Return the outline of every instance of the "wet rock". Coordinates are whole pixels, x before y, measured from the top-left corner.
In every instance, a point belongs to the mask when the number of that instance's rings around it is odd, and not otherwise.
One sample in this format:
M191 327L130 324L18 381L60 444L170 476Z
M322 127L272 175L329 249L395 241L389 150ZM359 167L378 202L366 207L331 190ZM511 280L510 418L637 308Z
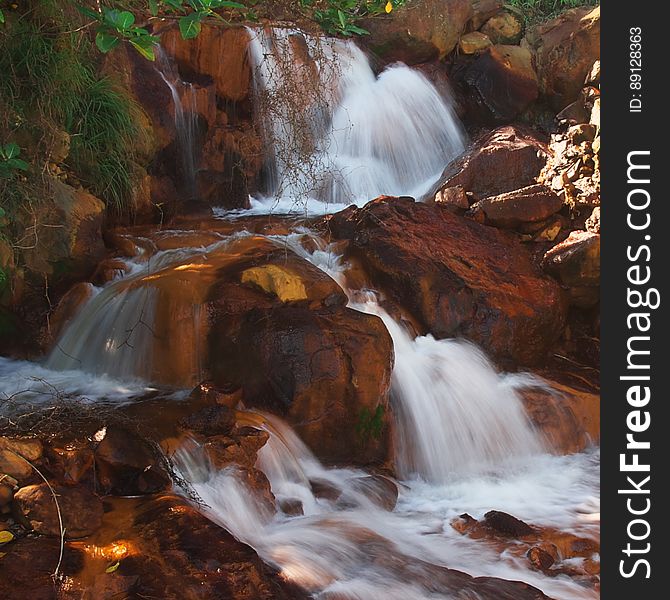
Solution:
M355 479L352 483L353 488L357 491L363 494L372 502L387 511L393 511L396 505L398 497L398 486L390 479L380 475L370 475Z
M494 45L481 54L469 67L465 74L465 80L472 91L474 101L479 104L484 114L488 114L492 122L508 122L522 113L538 96L538 81L532 62L532 55L528 49L511 45Z
M382 197L359 209L349 208L329 218L327 224L333 236L351 240L347 255L363 264L373 286L412 314L424 333L430 332L440 338L463 336L476 342L497 358L525 364L541 361L561 332L565 317L565 308L561 293L555 282L542 275L532 262L528 251L512 237L500 231L458 216L436 204L417 203L406 199Z
M238 600L282 600L307 598L307 594L287 582L271 567L263 563L253 549L237 540L224 529L214 524L181 499L174 497L164 497L140 507L136 513L131 525L116 534L137 543L138 551L122 560L115 574L139 577L134 590L138 597L155 597L167 600L179 600L190 597L205 598L234 598Z
M535 428L543 435L549 446L555 453L566 454L579 452L600 441L600 395L592 390L584 389L545 377L548 387L537 387L522 389L519 393L530 420Z
M95 285L100 286L119 278L128 273L129 269L128 265L123 260L116 258L109 258L111 259L106 259L99 263L93 275L91 280Z
M399 61L412 65L426 62L439 58L443 58L456 47L460 36L473 13L470 0L417 0L416 2L394 9L390 14L376 16L368 22L363 21L361 25L372 33L361 40L372 52L388 63Z
M555 557L545 549L539 546L534 546L528 551L527 556L532 566L542 571L547 570L555 563Z
M571 300L574 305L582 307L594 306L599 300L600 270L600 235L585 231L573 231L566 240L550 249L543 258L543 266L546 271L557 277L562 284L569 288Z
M535 223L543 221L561 209L563 203L560 197L554 192L545 186L541 185L533 185L512 192L485 198L478 203L478 207L483 211L486 217L486 222L494 226L513 229L524 223Z
M0 597L10 600L60 600L65 597L62 591L60 582L54 583L53 574L59 562L60 552L60 540L46 537L27 537L18 539L3 547L2 552L7 554L0 561ZM63 550L63 557L60 563L60 572L67 581L82 570L85 558L83 550L72 548L67 542Z
M97 479L101 487L105 492L119 495L133 495L154 493L166 489L170 486L170 478L161 465L156 451L149 443L134 432L119 426L109 426L104 437L95 450L95 463Z
M328 500L335 503L341 496L342 490L326 479L314 478L309 481L313 495L317 498Z
M517 538L532 534L535 531L530 526L513 516L500 511L490 511L484 515L484 521L487 526L495 531L512 537Z
M37 533L54 536L61 536L58 509L62 518L66 539L75 539L90 535L100 527L102 521L103 509L102 501L85 487L78 487L52 486L57 498L57 505L51 490L46 483L20 488L14 497L16 503Z
M288 420L301 438L321 458L329 462L356 464L383 460L386 452L386 431L379 437L362 434L358 424L366 413L380 412L383 426L389 418L385 409L388 398L392 360L392 345L387 331L379 318L340 307L311 308L297 303L273 303L267 306L257 301L246 307L240 303L230 304L230 294L217 294L222 303L213 305L225 318L217 318L209 338L212 378L230 378L232 373L242 388L245 405L272 411Z
M214 436L209 438L204 442L203 446L214 466L220 469L232 464L253 468L256 462L258 452L265 444L270 436L267 432L248 427L237 433L233 437L223 436Z
M591 70L594 63L600 57L600 7L581 7L566 11L555 19L537 26L528 31L524 40L525 45L530 48L534 55L541 91L555 110L561 110L576 99L588 74Z
M59 481L66 485L75 485L79 483L90 475L92 475L94 460L93 450L88 440L75 440L65 443L55 443L49 446L48 451L49 462L51 470L57 474Z
M191 432L209 437L210 436L226 435L230 434L235 426L236 421L235 412L226 406L220 405L205 408L187 417L180 422L180 427Z
M511 12L505 11L501 11L489 19L481 28L481 32L487 35L493 44L515 45L519 43L523 35L523 24L520 18Z
M201 401L210 404L218 404L233 409L237 407L242 399L242 390L239 386L232 384L218 386L209 380L201 383L195 388L191 394L192 398L197 401Z
M530 130L513 126L504 126L496 129L477 140L465 154L448 165L442 175L439 183L428 197L434 197L436 192L445 188L461 185L467 192L473 192L478 199L511 191L535 184L537 177L547 161L547 146Z
M467 55L476 54L481 52L492 45L491 39L483 33L476 31L463 35L459 41L459 51Z
M50 319L51 335L56 340L70 321L77 313L85 303L92 298L95 293L94 287L91 283L85 282L81 282L76 284L62 297Z
M281 510L285 515L290 516L301 516L304 514L303 505L302 501L296 498L290 498L286 499L279 500L279 506Z

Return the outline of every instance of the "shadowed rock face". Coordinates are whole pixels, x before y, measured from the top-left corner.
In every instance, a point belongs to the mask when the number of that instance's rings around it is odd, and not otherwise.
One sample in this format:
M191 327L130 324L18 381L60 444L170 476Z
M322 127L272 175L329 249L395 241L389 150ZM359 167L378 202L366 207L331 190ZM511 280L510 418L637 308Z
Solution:
M464 336L476 342L498 359L520 364L536 364L542 362L551 346L561 333L565 317L565 304L558 284L544 275L532 262L529 254L515 238L500 231L458 216L436 204L415 203L412 199L382 197L359 209L351 208L335 215L326 222L333 236L350 240L348 255L360 261L373 284L393 301L406 308L416 319L424 331L440 337Z

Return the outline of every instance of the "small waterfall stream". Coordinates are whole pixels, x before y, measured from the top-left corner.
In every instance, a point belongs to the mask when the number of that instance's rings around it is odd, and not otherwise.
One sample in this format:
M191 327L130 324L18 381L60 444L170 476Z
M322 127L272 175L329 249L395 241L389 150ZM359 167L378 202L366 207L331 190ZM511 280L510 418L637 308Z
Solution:
M184 178L184 188L191 198L195 198L197 194L197 183L196 179L197 169L196 149L197 133L197 116L194 110L196 103L196 94L194 86L190 83L181 80L175 64L161 46L156 47L156 69L165 83L169 87L174 106L175 126Z
M271 156L265 200L256 203L257 210L283 212L306 204L315 209L325 203L329 211L354 203L361 204L381 194L422 196L439 176L446 165L465 149L465 136L450 104L420 72L401 64L392 65L376 76L366 56L353 42L329 38L317 38L287 29L250 30L251 39L249 51L254 70L257 108Z

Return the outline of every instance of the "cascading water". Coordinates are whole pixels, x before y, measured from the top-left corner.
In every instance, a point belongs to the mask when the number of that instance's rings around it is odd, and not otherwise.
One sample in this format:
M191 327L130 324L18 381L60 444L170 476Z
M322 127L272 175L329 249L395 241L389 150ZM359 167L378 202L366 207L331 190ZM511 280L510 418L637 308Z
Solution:
M193 109L196 105L196 93L193 84L181 80L173 62L161 46L156 46L156 69L170 90L174 106L175 126L180 153L181 163L184 176L184 187L187 193L193 198L197 196L197 184L196 180L197 168L196 150L197 128L197 115Z
M461 127L449 103L421 73L402 64L392 65L376 77L366 56L354 43L330 38L314 38L300 32L284 29L250 30L251 38L249 52L254 69L257 109L266 137L266 145L271 156L265 202L256 205L257 210L272 208L280 213L315 199L329 205L328 211L354 202L359 204L382 194L420 196L427 192L447 164L464 150L465 138Z

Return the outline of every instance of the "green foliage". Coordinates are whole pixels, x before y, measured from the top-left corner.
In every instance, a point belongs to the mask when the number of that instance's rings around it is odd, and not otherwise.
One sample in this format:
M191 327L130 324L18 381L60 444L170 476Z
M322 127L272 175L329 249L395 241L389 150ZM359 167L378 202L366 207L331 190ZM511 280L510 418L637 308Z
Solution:
M381 404L376 407L375 412L366 407L360 411L359 418L356 429L358 434L365 440L369 440L371 438L380 439L383 429L384 423L384 408Z
M370 34L367 30L356 24L360 19L390 12L394 9L405 4L405 0L300 0L301 6L312 11L312 16L325 32L334 35L352 36Z
M28 163L19 158L20 154L20 147L15 142L11 142L4 145L0 144L0 178L8 179L14 176L17 171L27 171L29 167ZM5 217L5 212L0 206L0 218Z
M135 113L138 109L109 79L97 75L96 59L100 56L92 50L83 32L71 33L73 26L69 14L60 25L50 14L46 22L22 20L12 22L0 35L0 105L5 109L0 116L0 134L30 147L36 174L44 170L39 164L48 162L50 141L54 132L65 131L70 137L70 151L66 165L81 181L109 205L121 210L130 198L133 184L134 138L138 135ZM17 183L2 189L3 204L12 201L15 206L26 202ZM22 170L22 163L0 161L0 171L6 173L8 166ZM127 17L119 25L128 25ZM14 162L18 155L10 158Z
M528 24L540 22L556 17L562 12L568 9L583 6L595 6L599 4L599 0L508 0L508 5L518 10Z

